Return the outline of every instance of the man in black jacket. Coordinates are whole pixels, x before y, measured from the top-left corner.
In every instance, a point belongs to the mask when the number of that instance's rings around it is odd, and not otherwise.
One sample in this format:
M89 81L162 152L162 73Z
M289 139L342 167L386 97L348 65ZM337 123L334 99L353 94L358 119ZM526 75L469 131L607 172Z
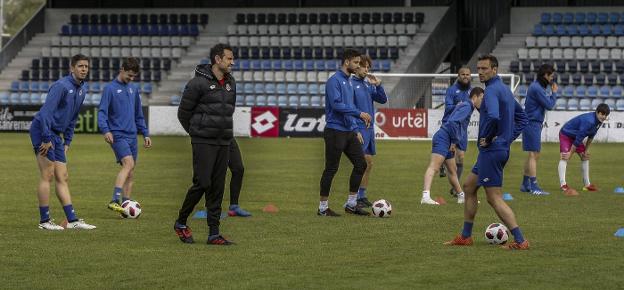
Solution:
M186 224L189 216L204 194L207 213L207 221L209 229L208 244L219 245L227 245L234 244L219 234L219 221L221 213L221 206L225 184L225 179L229 157L229 150L233 137L233 116L236 98L235 82L231 74L233 62L233 55L232 48L225 44L216 44L210 51L211 65L197 65L194 76L186 85L178 110L178 118L182 126L191 137L193 156L193 185L189 188L173 229L183 243L193 243L192 231Z

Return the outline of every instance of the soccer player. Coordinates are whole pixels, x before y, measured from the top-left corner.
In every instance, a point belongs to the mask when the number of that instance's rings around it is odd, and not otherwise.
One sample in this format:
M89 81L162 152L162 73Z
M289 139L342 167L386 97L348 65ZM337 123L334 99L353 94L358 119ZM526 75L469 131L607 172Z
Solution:
M497 74L498 62L495 56L487 55L479 57L477 67L480 81L486 84L483 102L480 109L480 117L478 139L479 154L476 163L466 181L463 188L465 192L464 217L464 225L461 234L451 241L444 243L448 245L472 245L472 229L478 206L478 202L476 194L480 185L485 188L487 201L491 205L498 216L511 230L514 240L503 248L523 250L529 248L529 241L525 240L515 218L513 211L502 198L503 171L509 157L510 145L520 134L528 122L527 117L521 106L515 99L510 89L503 82Z
M471 90L471 70L466 66L462 66L458 71L458 76L456 81L452 86L447 89L445 99L445 111L442 120L442 125L446 122L456 106L461 102L467 101L469 97L468 97ZM464 153L467 149L468 139L467 132L460 140L460 146L457 146L455 156L455 162L457 169L457 178L461 181L462 172L463 172ZM446 175L444 166L444 162L440 168L440 177L444 177ZM454 188L451 188L450 192L452 196L457 196L457 193Z
M537 74L537 79L529 87L526 98L525 105L525 111L528 116L529 122L527 126L523 131L522 143L523 145L523 150L529 152L525 163L523 181L520 187L520 191L524 192L528 192L534 195L548 195L549 193L542 190L539 186L537 180L537 163L540 157L541 143L541 136L542 126L546 110L552 110L556 103L558 87L553 81L554 75L554 70L551 64L543 64L540 68ZM547 87L551 88L552 93L548 94Z
M80 53L72 57L70 63L70 74L55 82L50 88L45 102L39 111L35 116L30 128L30 136L40 173L40 179L38 187L38 197L40 216L39 228L47 230L65 230L62 226L55 224L50 217L49 206L50 187L53 180L55 180L56 194L63 207L68 222L65 228L72 229L84 229L88 230L95 229L96 226L88 224L77 217L73 207L68 184L68 175L66 155L72 141L79 112L87 91L87 86L85 82L89 69L89 59Z
M196 67L194 76L185 87L178 111L178 118L182 126L191 138L193 157L193 184L188 190L174 226L175 233L183 243L194 243L192 232L186 221L194 208L204 195L205 196L209 234L207 243L213 245L233 245L231 241L224 238L219 232L221 206L225 184L225 179L229 158L229 151L233 136L233 116L236 99L235 81L231 73L234 58L232 48L225 44L218 44L210 49L210 64L201 64Z
M324 131L325 151L325 166L320 183L320 200L317 215L322 216L341 216L329 208L328 201L332 180L338 169L342 152L346 155L353 165L353 169L350 178L348 199L344 206L346 213L358 215L367 215L371 214L357 205L357 192L367 166L363 151L361 146L364 142L362 135L357 129L356 118L361 118L368 127L371 121L371 115L355 108L354 101L354 90L349 79L351 74L355 73L360 65L361 53L353 49L344 49L341 68L327 80L325 93L326 103L325 109L326 117L326 126Z
M373 205L366 196L366 191L368 184L370 173L374 162L372 158L376 153L374 125L374 117L375 113L374 102L385 104L388 100L380 79L369 73L369 71L372 66L372 59L367 54L362 54L359 68L356 71L355 75L351 77L351 82L355 92L355 105L356 109L369 114L372 118L368 127L363 120L357 118L358 131L362 136L364 141L362 145L367 166L362 179L358 192L357 204L361 207L369 207Z
M583 191L598 191L598 188L590 182L589 175L589 160L590 158L589 149L594 137L599 129L606 120L611 111L607 104L602 103L598 105L595 111L582 114L573 118L564 124L559 133L560 147L560 154L561 158L558 168L561 190L567 195L578 195L577 191L568 186L565 178L567 163L575 151L581 159L581 165L584 184ZM583 143L585 137L587 140Z
M242 186L243 181L244 167L240 150L236 140L233 137L229 150L229 157L228 166L231 172L230 189L230 204L228 214L230 216L234 216L247 217L251 216L251 213L243 209L239 205L239 199L240 193Z
M468 101L464 101L458 104L442 126L434 135L432 139L432 151L430 163L424 175L424 185L422 195L421 204L438 205L439 203L432 199L430 195L430 190L433 178L438 168L445 162L448 171L447 176L450 184L457 193L459 203L464 203L464 193L461 188L457 171L454 155L456 151L461 150L463 144L462 138L467 135L467 130L471 116L475 108L479 110L483 99L484 89L477 87L471 90Z
M120 206L120 197L122 202L130 199L134 180L134 170L138 155L137 140L137 132L141 133L144 138L144 148L150 148L152 144L144 118L139 90L132 82L140 70L139 61L135 58L125 58L122 63L118 76L104 88L98 111L98 126L104 136L104 140L110 145L121 168L116 178L111 201L108 205L109 209L122 214L124 209Z

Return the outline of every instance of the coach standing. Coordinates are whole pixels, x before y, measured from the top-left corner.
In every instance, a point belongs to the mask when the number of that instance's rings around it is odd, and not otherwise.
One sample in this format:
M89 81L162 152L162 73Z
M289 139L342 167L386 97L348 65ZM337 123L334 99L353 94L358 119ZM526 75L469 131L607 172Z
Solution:
M195 70L195 77L190 80L185 87L178 111L178 119L185 130L191 137L193 156L193 185L189 188L173 229L183 243L194 243L191 230L186 224L189 216L204 194L207 213L207 221L209 229L208 244L219 245L229 245L234 244L219 234L219 221L221 213L221 206L225 184L225 178L228 164L230 144L233 138L233 121L232 116L234 112L236 99L235 82L231 74L232 66L234 62L232 48L225 44L216 44L210 51L211 64L198 65Z
M344 206L347 213L359 215L368 215L370 214L357 206L357 192L367 166L361 145L363 141L362 136L357 130L356 118L362 118L368 127L372 119L368 113L357 110L354 104L354 91L349 78L359 68L361 52L351 49L345 49L342 59L341 69L328 79L325 92L326 104L325 110L327 123L324 131L325 151L325 168L320 181L320 199L318 215L323 216L341 216L329 208L328 201L332 181L338 169L342 152L346 155L354 166L350 178L348 199Z

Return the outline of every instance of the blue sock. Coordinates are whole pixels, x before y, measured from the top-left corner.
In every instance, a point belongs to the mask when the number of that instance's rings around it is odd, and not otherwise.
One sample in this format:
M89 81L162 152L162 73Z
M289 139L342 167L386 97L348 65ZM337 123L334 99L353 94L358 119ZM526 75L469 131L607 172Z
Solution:
M359 188L357 195L358 199L363 198L367 197L366 196L366 188Z
M530 184L536 184L537 182L537 178L535 177L529 177Z
M527 187L530 185L529 180L530 182L530 177L525 175L523 176L523 180L522 184Z
M50 220L49 210L49 206L41 206L39 207L40 215L40 223L42 223L46 222Z
M234 210L240 207L239 206L238 204L233 204L229 206L229 210Z
M524 240L524 239L521 231L519 227L517 227L513 229L512 228L511 232L514 237L515 242L519 244L525 241Z
M113 192L112 199L113 202L117 202L118 204L120 196L123 190L123 189L119 187L115 187Z
M122 203L128 200L130 200L130 198L126 197L122 197Z
M473 225L473 223L464 221L464 224L462 232L462 237L465 238L471 237Z
M73 222L78 220L78 219L75 214L75 212L72 205L70 203L69 205L63 206L63 209L67 218L68 222Z

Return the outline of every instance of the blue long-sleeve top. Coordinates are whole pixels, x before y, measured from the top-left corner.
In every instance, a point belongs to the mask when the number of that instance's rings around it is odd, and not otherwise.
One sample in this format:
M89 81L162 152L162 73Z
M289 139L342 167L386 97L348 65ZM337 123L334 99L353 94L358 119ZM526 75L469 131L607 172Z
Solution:
M84 100L87 90L87 86L85 82L77 82L71 74L54 82L49 89L47 97L44 104L34 118L40 122L42 131L42 141L46 143L50 142L53 134L63 134L64 144L69 146L73 138L74 132L81 106Z
M446 90L445 101L445 109L442 121L443 125L447 121L450 115L458 104L469 100L469 96L471 89L470 85L466 86L462 86L459 82L456 82Z
M470 101L465 101L458 104L453 111L449 116L447 121L443 124L441 128L447 131L449 134L452 144L459 144L462 136L466 136L467 130L470 120L472 114L474 110L474 104Z
M350 76L339 70L334 75L329 78L326 84L325 99L326 127L341 131L355 131L357 127L356 119L360 117L361 111L356 108L354 104L354 91L349 79Z
M364 79L359 78L354 76L355 77L351 77L351 82L354 89L355 97L354 101L356 109L367 113L371 115L371 116L375 116L375 111L374 102L382 104L386 103L388 99L383 86L374 86ZM361 129L365 129L366 125L364 121L359 118L356 118L357 126ZM374 118L372 118L371 123L369 128L372 129L374 124Z
M529 87L527 93L525 104L525 110L527 114L529 121L543 123L545 115L545 110L552 110L555 106L557 97L556 93L549 94L546 89L538 81L534 81Z
M124 136L131 137L136 137L137 131L141 133L144 137L148 137L149 135L142 109L141 99L138 88L132 84L125 84L116 78L105 86L99 106L98 117L98 124L100 131L104 134L110 132Z
M480 110L480 121L478 139L485 138L490 144L486 147L479 146L479 151L509 150L511 144L524 128L528 122L526 114L519 103L515 100L511 91L502 81L499 76L496 76L486 82L484 97Z
M599 121L595 112L589 112L577 116L573 118L564 124L560 131L563 134L571 138L574 138L574 146L578 147L583 141L586 137L593 138L602 125L603 124Z

